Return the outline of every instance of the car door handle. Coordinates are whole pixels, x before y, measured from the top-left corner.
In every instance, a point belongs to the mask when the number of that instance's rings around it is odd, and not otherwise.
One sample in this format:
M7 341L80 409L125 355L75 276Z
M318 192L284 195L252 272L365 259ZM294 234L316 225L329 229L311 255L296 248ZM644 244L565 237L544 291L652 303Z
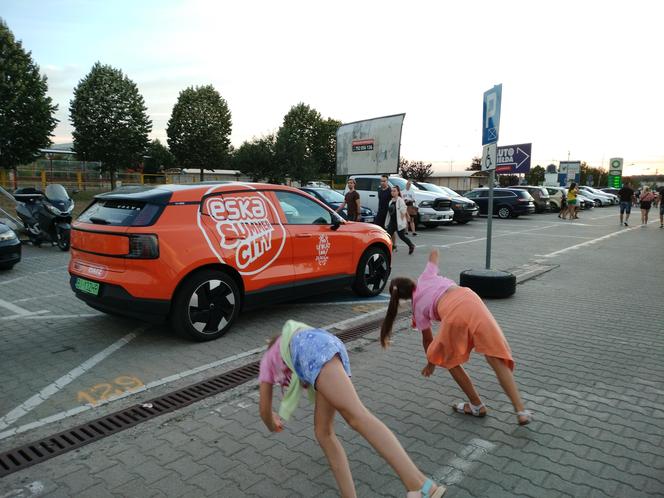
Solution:
M369 194L369 197L376 197L376 194Z
M308 233L298 233L297 235L296 233L296 238L304 238L311 237L312 235Z

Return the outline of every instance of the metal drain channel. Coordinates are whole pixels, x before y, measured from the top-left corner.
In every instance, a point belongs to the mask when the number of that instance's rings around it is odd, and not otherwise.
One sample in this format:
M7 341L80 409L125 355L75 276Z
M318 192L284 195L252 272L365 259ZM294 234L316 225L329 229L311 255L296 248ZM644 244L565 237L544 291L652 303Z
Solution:
M0 453L0 478L120 432L138 424L239 386L257 377L260 361L256 361L184 388L96 419L59 433L8 451ZM349 328L336 335L344 342L349 342L377 330L382 322L382 318ZM396 317L401 319L402 312Z

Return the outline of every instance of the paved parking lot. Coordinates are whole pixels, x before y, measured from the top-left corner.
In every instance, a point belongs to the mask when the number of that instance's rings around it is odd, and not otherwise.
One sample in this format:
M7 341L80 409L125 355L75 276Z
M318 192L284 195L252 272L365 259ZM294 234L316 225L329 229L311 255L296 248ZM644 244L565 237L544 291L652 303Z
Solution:
M418 334L409 333L404 320L394 348L383 353L373 335L349 345L355 381L362 398L398 435L420 466L450 486L449 496L664 496L664 387L661 280L664 234L654 223L647 227L618 227L617 207L586 211L574 222L559 220L555 214L535 215L512 220L494 220L492 268L512 270L524 280L513 298L488 303L508 337L518 365L516 374L527 401L537 414L537 421L527 428L516 428L505 399L485 364L476 357L468 367L493 411L485 420L471 420L451 414L448 407L460 394L443 371L428 380L418 376L422 356ZM264 343L289 318L337 329L381 314L386 299L358 300L350 292L264 308L241 317L236 326L220 340L198 345L179 338L167 328L105 315L88 308L70 292L66 267L69 256L58 249L25 247L23 263L0 275L0 452L12 447L256 359ZM335 486L311 432L311 410L303 407L292 425L280 436L267 436L257 415L255 385L231 391L3 479L0 483L0 497L48 494L59 496L305 496L336 496ZM455 280L463 269L484 267L486 218L467 224L418 232L416 253L396 252L392 274L416 276L422 269L431 245L441 248L441 268ZM401 489L388 467L340 421L340 433L349 453L360 496L402 496Z

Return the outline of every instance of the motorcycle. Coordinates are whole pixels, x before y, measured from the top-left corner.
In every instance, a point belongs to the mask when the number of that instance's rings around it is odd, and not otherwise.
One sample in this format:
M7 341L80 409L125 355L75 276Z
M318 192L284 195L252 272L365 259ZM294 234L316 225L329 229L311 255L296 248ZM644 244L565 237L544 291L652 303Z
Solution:
M39 246L44 242L55 244L63 251L69 250L72 213L75 204L61 184L52 184L47 186L44 192L31 187L18 188L12 195L17 202L16 211L25 228L30 241L34 246Z

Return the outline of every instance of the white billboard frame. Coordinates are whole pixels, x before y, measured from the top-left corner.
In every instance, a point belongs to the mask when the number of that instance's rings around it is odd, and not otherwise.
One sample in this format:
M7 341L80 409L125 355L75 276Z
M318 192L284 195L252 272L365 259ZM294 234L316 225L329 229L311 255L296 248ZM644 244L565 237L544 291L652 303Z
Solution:
M401 137L405 113L402 113L342 124L337 130L336 171L338 175L367 174L384 174L397 173L399 169Z

